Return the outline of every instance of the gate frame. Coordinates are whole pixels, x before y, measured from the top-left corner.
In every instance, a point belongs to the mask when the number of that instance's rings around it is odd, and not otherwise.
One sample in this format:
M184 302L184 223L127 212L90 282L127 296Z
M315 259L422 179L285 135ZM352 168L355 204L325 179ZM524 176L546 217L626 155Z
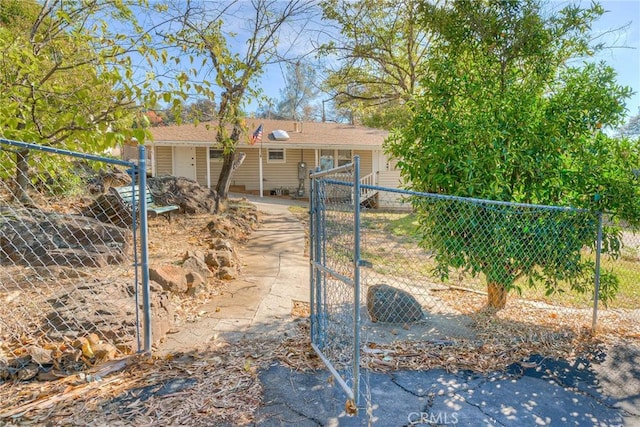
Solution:
M309 174L310 182L310 219L309 223L310 241L310 294L311 346L320 358L347 395L357 408L360 404L360 348L361 342L360 331L361 327L360 298L360 267L362 263L360 251L360 211L361 195L360 172L360 157L355 155L352 163L324 171L317 169ZM326 253L324 249L325 242L323 225L325 224L324 215L326 208L320 196L319 180L324 177L347 171L353 171L353 182L339 181L339 185L352 186L353 220L354 225L353 232L353 278L351 279L326 267ZM324 326L327 320L324 312L326 287L323 280L323 274L327 274L340 281L353 286L353 361L352 365L353 385L349 386L322 350L325 338Z

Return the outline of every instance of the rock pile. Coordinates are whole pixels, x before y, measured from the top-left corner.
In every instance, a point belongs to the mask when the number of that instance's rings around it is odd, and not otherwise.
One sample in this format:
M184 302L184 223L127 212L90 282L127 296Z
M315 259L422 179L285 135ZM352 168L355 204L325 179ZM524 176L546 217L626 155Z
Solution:
M147 182L157 204L162 205L176 205L180 206L180 212L189 214L202 213L216 213L219 209L219 198L216 192L200 185L195 181L183 177L163 176L161 177L149 178Z
M131 234L129 230L100 222L94 219L76 215L64 214L27 208L15 208L3 205L0 209L0 260L3 264L24 265L33 267L54 265L70 267L102 267L123 262L128 252Z
M236 254L231 243L223 239L218 239L211 243L210 248L205 251L196 250L185 253L180 264L162 264L150 266L149 273L150 279L157 283L164 290L176 294L186 294L194 296L207 289L211 283L211 279L216 278L224 280L236 279L238 262Z

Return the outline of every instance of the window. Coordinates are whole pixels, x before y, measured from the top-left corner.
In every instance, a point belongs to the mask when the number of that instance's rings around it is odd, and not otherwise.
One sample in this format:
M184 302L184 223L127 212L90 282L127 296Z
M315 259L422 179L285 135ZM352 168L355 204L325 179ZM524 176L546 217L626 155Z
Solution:
M344 165L352 162L352 150L343 150L321 149L320 152L320 164L321 170L327 170L336 167Z
M323 149L321 150L320 151L320 166L321 170L325 170L332 169L334 166L334 150L331 150Z
M338 161L338 165L336 166L342 166L346 164L351 163L352 159L352 151L350 150L338 150L337 157Z
M267 154L267 162L270 163L285 163L286 161L285 150L284 148L269 148Z
M213 161L218 162L222 162L224 157L224 153L222 149L211 148L209 151L210 160Z

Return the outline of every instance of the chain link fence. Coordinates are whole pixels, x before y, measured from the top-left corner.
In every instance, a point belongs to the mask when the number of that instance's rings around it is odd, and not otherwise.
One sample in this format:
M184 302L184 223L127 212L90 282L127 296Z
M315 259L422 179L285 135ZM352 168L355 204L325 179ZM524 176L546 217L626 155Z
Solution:
M138 270L140 251L140 228L131 210L125 209L116 196L107 190L111 186L131 185L131 182L109 182L109 168L136 168L133 164L110 158L102 158L0 139L0 305L0 384L9 385L19 381L56 379L141 349L139 306L140 285Z
M371 187L376 193L361 212L361 251L364 267L361 272L361 285L369 320L382 316L386 323L399 324L422 322L430 325L428 339L459 335L466 338L475 335L465 327L472 323L467 315L489 308L498 310L497 317L512 320L510 331L519 328L524 335L530 325L547 325L551 328L570 326L575 330L592 329L625 337L637 337L640 332L640 298L638 252L640 242L633 231L593 212L576 209L495 202ZM390 296L380 297L381 312L373 303L382 285L393 290ZM399 299L403 304L386 304L389 298ZM598 247L599 226L603 234ZM414 333L413 338L428 338Z
M312 341L328 367L344 380L343 389L358 396L359 368L382 369L447 367L481 370L498 369L533 354L563 357L577 352L595 331L597 340L637 342L640 337L640 256L638 234L604 215L580 209L507 203L404 191L359 184L356 167L346 176L344 168L315 175L312 188L312 284L315 300L312 310Z

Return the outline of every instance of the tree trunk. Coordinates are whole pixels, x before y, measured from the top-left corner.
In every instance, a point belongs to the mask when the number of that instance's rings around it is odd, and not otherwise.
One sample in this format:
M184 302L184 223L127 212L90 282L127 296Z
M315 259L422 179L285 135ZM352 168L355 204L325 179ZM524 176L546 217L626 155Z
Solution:
M241 153L232 153L228 155L224 155L222 169L220 173L216 187L216 191L218 195L219 200L226 200L227 198L233 172L242 164L246 156L242 151Z
M216 191L218 196L221 200L226 200L228 196L228 192L231 180L231 176L233 161L233 153L229 154L225 154L223 157L223 162L221 171L218 180L216 187Z
M28 149L21 149L16 152L16 184L14 190L14 196L21 204L29 205L34 204L28 194L29 182L28 172L29 166L28 161L30 153Z
M495 282L490 281L487 283L488 293L488 307L492 309L499 310L504 308L506 304L507 300L507 291L504 286L500 284Z

